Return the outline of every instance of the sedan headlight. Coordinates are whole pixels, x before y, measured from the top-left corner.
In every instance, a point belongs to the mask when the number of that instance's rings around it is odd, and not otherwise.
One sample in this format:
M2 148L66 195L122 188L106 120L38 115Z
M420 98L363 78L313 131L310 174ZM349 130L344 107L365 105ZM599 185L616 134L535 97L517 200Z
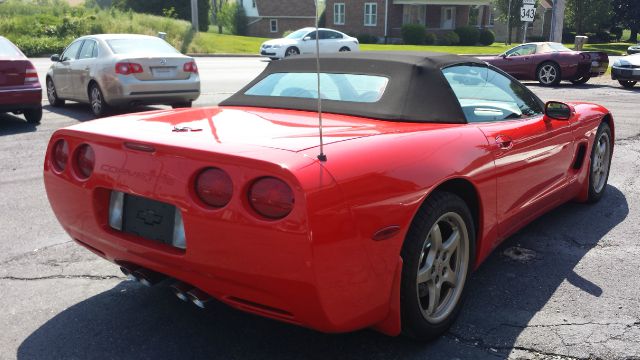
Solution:
M618 59L614 61L613 66L616 67L620 67L621 65L621 63L619 59Z

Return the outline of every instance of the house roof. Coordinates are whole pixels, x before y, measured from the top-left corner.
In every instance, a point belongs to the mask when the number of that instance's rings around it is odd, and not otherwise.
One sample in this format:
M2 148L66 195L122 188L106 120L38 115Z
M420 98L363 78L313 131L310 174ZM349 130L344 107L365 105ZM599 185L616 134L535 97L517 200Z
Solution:
M315 0L255 0L258 11L259 17L308 17L310 16L315 17L316 13L315 4Z
M377 101L363 106L363 102L339 101L326 99L322 101L322 107L325 112L394 121L448 123L466 123L466 119L458 101L441 69L456 64L472 64L476 66L488 66L483 61L473 58L441 53L403 52L350 52L321 55L321 71L325 73L370 75L386 77L389 81L381 98ZM302 55L271 62L260 75L244 88L224 101L219 105L277 108L312 111L317 111L317 99L285 96L265 96L248 94L249 90L269 76L284 73L316 73L316 56L308 55ZM295 88L297 84L290 84Z

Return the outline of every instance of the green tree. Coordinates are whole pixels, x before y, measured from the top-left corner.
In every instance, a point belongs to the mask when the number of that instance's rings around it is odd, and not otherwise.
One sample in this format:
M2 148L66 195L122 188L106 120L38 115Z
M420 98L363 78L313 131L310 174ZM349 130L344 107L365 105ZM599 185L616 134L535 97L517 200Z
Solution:
M640 1L636 0L613 0L612 5L614 16L614 22L619 25L629 28L631 32L630 42L638 42L638 32L640 29Z
M218 16L222 10L223 6L229 1L227 0L211 0L212 18L212 23L216 25L218 29L218 34L222 34L223 30L223 26L221 22L218 17Z
M611 0L567 0L565 14L566 27L573 30L578 34L583 34L589 32L598 32L611 27L613 14L611 4Z
M234 34L236 33L235 22L235 15L239 6L236 2L226 2L221 8L218 12L217 17L217 25L226 29L231 33Z

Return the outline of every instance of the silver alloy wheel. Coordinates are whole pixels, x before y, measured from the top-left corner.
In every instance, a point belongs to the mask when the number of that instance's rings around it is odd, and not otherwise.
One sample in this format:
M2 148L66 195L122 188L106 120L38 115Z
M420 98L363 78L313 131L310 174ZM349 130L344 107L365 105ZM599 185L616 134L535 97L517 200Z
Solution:
M601 192L606 184L607 178L608 176L611 151L611 146L609 134L603 131L594 144L594 152L593 163L591 167L592 177L594 184L593 190L597 193Z
M56 102L57 98L55 87L52 80L51 79L47 79L46 86L47 84L47 95L49 103L53 103Z
M417 295L423 317L430 323L440 323L450 315L461 297L466 279L469 256L469 238L466 225L461 216L452 211L441 216L431 228L423 244L418 265L416 281L418 290Z
M298 55L299 53L295 48L291 47L287 49L285 53L285 57L293 56L294 55Z
M97 86L93 86L91 90L91 106L94 114L100 114L102 110L103 106L102 101L102 96L100 91L98 87Z
M539 73L539 78L542 83L546 85L553 84L556 80L558 75L557 72L556 67L550 64L545 64L540 68Z

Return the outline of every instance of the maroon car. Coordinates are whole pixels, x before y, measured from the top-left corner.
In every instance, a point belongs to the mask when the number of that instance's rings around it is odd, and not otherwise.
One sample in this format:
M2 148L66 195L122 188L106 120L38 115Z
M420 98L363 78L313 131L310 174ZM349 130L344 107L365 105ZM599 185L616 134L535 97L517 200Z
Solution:
M592 77L603 75L607 70L609 62L608 55L602 52L580 51L571 50L559 43L549 42L526 43L515 47L498 56L488 57L481 57L481 59L499 68L520 80L537 80L543 85L556 85L562 80L568 80L575 84L584 84Z
M11 112L15 114L24 114L24 116L29 123L39 123L42 117L42 90L35 67L19 49L15 45L5 38L0 35L0 113L7 112Z

